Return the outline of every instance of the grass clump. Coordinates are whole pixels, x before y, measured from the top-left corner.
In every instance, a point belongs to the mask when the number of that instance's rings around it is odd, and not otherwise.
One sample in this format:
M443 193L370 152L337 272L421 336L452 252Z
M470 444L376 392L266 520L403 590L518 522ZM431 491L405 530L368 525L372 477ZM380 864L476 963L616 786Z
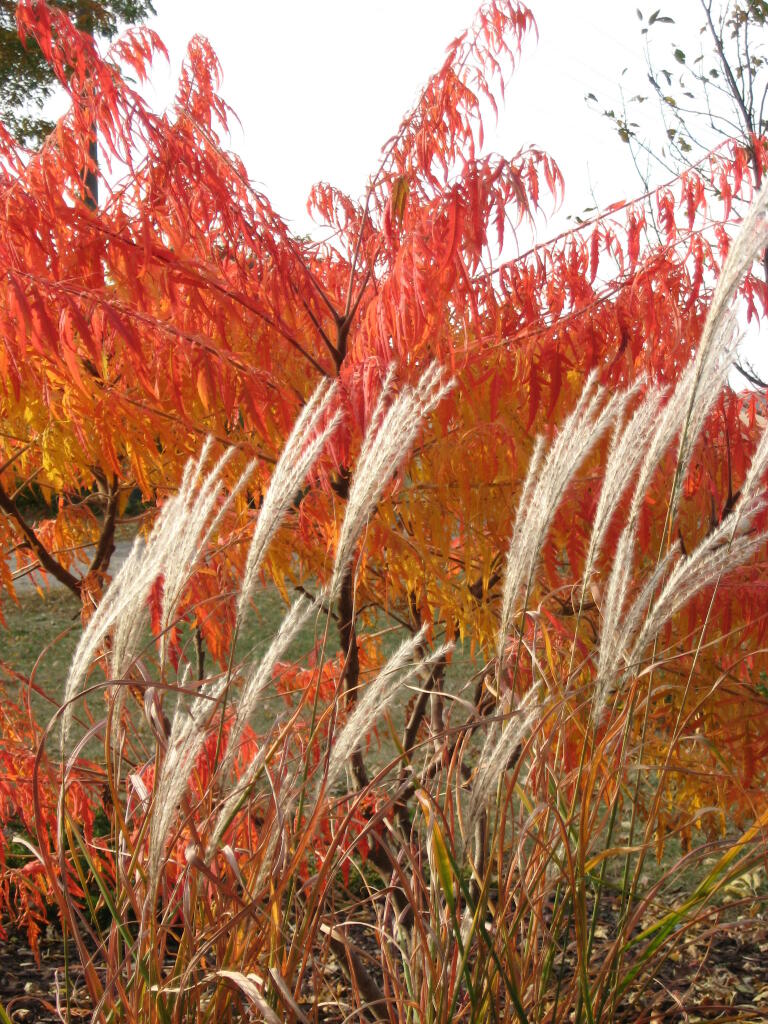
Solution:
M36 853L82 967L80 992L66 982L63 1000L85 1000L94 1020L133 1022L207 1020L447 1022L651 1021L697 1009L696 978L667 998L662 981L669 961L696 958L703 978L723 939L759 926L766 905L765 840L768 811L759 806L747 824L718 833L718 811L674 805L698 752L708 744L701 730L707 704L732 684L727 668L713 678L703 699L695 684L707 649L716 639L708 612L688 636L676 636L680 612L703 592L711 605L723 580L749 563L767 540L762 526L768 435L758 445L735 507L691 552L669 542L644 578L635 579L634 543L649 485L671 450L676 458L668 495L668 537L695 441L723 385L735 345L729 304L742 271L767 241L766 186L728 257L697 354L669 394L651 387L606 395L593 379L548 448L540 442L519 499L503 573L498 634L484 669L451 691L444 684L452 648L432 641L429 626L416 629L384 663L355 631L355 556L384 486L450 383L436 368L394 398L384 391L345 494L346 510L328 583L294 602L264 652L199 678L192 660L175 663L169 637L185 587L232 499L207 451L189 467L178 496L166 504L145 547L138 545L87 625L74 656L57 722L59 762L55 805L44 808L44 745L32 769ZM554 629L539 582L539 557L558 505L590 451L612 431L583 576L569 581L572 629ZM244 630L268 546L311 465L338 425L332 390L316 394L294 431L260 508L237 607L235 635ZM94 688L106 693L106 715L88 730L103 745L103 757L84 766L70 728L77 703ZM109 817L109 835L99 837L78 818L81 786L100 785ZM155 660L145 650L147 596L163 577ZM298 635L316 638L305 660L289 654ZM411 696L401 731L387 708ZM368 752L376 728L390 737L376 760ZM751 1020L749 1007L732 1003L729 1019ZM584 620L596 610L599 624L585 640ZM93 661L100 662L107 682L94 683ZM335 656L328 639L335 627L341 640ZM701 771L716 772L700 755Z

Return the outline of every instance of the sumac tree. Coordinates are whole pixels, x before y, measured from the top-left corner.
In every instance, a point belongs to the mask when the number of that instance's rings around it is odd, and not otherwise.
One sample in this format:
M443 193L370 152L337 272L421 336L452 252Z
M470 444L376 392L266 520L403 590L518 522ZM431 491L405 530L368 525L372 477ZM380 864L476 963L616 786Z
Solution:
M115 527L135 487L150 507L176 489L185 462L209 435L220 449L237 448L227 470L233 481L250 458L259 463L253 492L242 494L222 532L221 552L195 575L183 603L218 660L227 657L233 612L224 596L241 571L249 522L291 425L320 380L336 379L344 420L268 553L267 572L282 591L295 583L310 589L330 576L354 459L391 364L399 384L411 382L435 359L453 375L457 384L428 421L408 467L389 481L334 608L339 677L352 699L373 652L358 658L358 622L375 612L403 629L465 640L490 656L498 617L498 585L512 518L537 432L553 435L593 372L606 387L673 383L695 352L715 280L729 243L735 197L748 198L768 157L764 140L755 140L754 154L729 142L646 200L621 203L568 233L507 257L515 236L562 196L563 181L553 161L535 148L504 156L483 151L483 111L499 103L534 15L517 0L492 0L481 7L471 28L452 42L442 63L386 145L361 199L320 182L309 196L309 210L328 235L324 242L295 237L221 140L231 111L218 92L219 66L205 39L192 39L171 109L154 114L128 80L144 80L163 43L146 28L126 33L104 58L60 9L20 0L19 24L45 55L75 101L38 153L22 152L6 131L0 139L0 536L2 593L12 600L15 573L43 571L82 596L86 616L107 580ZM707 619L718 627L702 650L680 649L677 666L696 673L685 699L698 706L712 746L694 749L699 771L684 782L701 804L727 798L746 810L759 800L766 769L765 699L758 686L759 659L740 656L746 639L757 649L764 630L762 569L719 586ZM696 451L674 522L667 521L668 480L660 473L644 506L635 563L638 581L670 544L688 550L733 507L754 441L759 399L725 389ZM560 506L544 547L544 581L529 602L553 627L574 617L573 595L562 583L581 574L605 445L587 463ZM116 174L102 181L103 203L96 211L83 202L80 183L94 124ZM600 640L599 581L579 626L586 651ZM51 516L33 524L17 500L32 483L50 500ZM665 720L679 713L674 693L660 701L650 749L663 758ZM750 317L766 313L765 282L751 277L742 286ZM725 670L732 680L727 700L707 701L709 680ZM657 244L646 241L649 203L662 230ZM701 608L695 604L681 613L695 633ZM427 687L439 692L443 665L437 665ZM411 734L426 726L424 701Z

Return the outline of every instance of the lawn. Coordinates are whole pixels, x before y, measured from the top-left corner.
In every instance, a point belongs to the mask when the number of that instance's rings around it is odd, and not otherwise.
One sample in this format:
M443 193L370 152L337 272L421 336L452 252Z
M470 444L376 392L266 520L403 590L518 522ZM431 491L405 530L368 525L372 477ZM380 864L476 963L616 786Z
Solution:
M57 587L42 591L28 589L20 595L17 604L7 602L4 607L5 628L0 631L0 664L5 666L6 693L12 700L18 699L26 688L23 681L31 678L34 685L31 696L32 711L40 724L48 721L62 696L69 666L81 633L80 602L72 593ZM235 664L253 661L263 654L280 626L287 606L275 587L267 585L257 593L256 604L247 618L237 642ZM478 667L467 646L455 652L446 680L448 689L457 691ZM289 650L291 657L302 658L313 648L316 637L316 624L310 621L302 630ZM373 624L373 631L381 630L380 645L383 654L389 655L402 639L402 630L386 630L383 618ZM392 717L399 730L404 712L400 708ZM330 654L335 653L335 628L332 632ZM208 657L206 664L207 673L215 671ZM270 714L270 707L265 707L265 713Z
M4 607L5 627L0 634L0 662L4 664L8 696L16 700L24 687L24 680L31 677L33 683L32 710L39 723L47 722L62 695L71 659L81 634L80 600L68 591L57 587L42 592L27 590L21 594L17 604L6 603ZM258 606L247 620L237 646L237 657L256 657L265 651L280 623L286 607L275 588L269 587L260 592ZM299 638L296 646L305 652L313 642L314 632L308 628ZM207 668L212 671L209 658Z

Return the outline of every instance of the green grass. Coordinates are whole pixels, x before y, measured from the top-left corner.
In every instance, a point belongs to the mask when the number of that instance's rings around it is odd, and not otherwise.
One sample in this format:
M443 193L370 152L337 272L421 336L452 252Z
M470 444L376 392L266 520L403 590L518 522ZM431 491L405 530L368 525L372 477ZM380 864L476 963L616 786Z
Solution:
M17 604L6 601L2 609L6 628L0 627L0 661L5 669L0 671L8 698L15 701L26 698L25 680L31 676L36 688L31 692L31 706L34 717L41 724L47 723L54 711L62 693L69 665L81 632L80 615L80 601L68 591L55 589L41 595L34 591L24 593Z
M0 671L7 695L13 700L27 699L26 679L32 676L34 687L30 696L33 715L39 724L46 725L57 708L62 696L70 662L81 633L80 601L68 591L57 588L42 592L28 591L20 596L18 604L6 602L3 608L6 626L0 629L0 661L6 668ZM247 617L237 643L236 663L256 659L264 653L279 627L286 610L285 603L274 586L268 585L258 592L255 607ZM457 692L477 667L467 648L457 650L447 674L446 687L449 692ZM314 647L317 625L311 621L301 632L287 653L291 659L301 659ZM405 706L411 695L407 691L392 710L392 725L400 734L404 723ZM378 730L385 744L377 756L373 751L373 763L380 766L394 754L395 748L387 738L388 728ZM381 639L382 653L388 656L403 639L403 630L385 632ZM265 720L282 707L282 699L276 696L264 703ZM333 625L329 637L329 655L335 654L339 640ZM182 631L182 642L192 661L191 639L188 629ZM91 699L90 714L97 715L102 703ZM383 616L370 627L373 632L386 626ZM206 672L212 672L213 668L209 655L206 659ZM150 636L147 632L147 644L151 647ZM76 727L75 735L82 734Z
M6 668L1 674L6 683L6 692L11 699L18 700L26 689L24 681L31 676L35 685L31 700L33 713L40 724L46 723L62 696L71 659L81 634L80 601L67 590L54 589L41 594L34 592L23 593L17 605L7 601L3 608L5 628L0 628L0 660ZM275 588L268 587L261 592L257 609L248 617L237 646L237 657L257 657L265 651L281 622L286 607ZM304 653L314 641L313 628L307 628L299 638L297 645ZM208 656L206 670L211 671L211 662ZM14 674L22 678L10 678Z
M55 688L63 683L71 658L80 635L80 601L68 591L56 589L40 595L36 592L25 592L16 604L6 601L2 608L7 627L0 634L0 658L8 667L25 676L30 676L37 662L36 677L38 682Z

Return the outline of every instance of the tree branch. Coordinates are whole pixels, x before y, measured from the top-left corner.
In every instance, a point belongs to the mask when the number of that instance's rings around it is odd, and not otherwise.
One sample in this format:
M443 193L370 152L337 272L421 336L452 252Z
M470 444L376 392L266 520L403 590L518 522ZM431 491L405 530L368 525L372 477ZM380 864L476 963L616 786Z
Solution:
M116 477L107 491L107 499L101 532L93 558L88 569L88 573L94 572L101 573L106 571L115 548L114 539L118 506L119 490Z
M341 686L345 694L347 712L353 709L357 701L360 676L359 651L356 632L354 562L346 572L341 584L338 602L338 628L341 647L345 657L341 682ZM361 790L370 784L361 749L357 745L350 757L353 775L358 786ZM340 475L336 491L346 501L349 496L349 474L347 470Z
M83 582L72 574L53 558L24 518L13 499L0 484L0 509L15 522L30 548L32 549L43 569L79 597Z

